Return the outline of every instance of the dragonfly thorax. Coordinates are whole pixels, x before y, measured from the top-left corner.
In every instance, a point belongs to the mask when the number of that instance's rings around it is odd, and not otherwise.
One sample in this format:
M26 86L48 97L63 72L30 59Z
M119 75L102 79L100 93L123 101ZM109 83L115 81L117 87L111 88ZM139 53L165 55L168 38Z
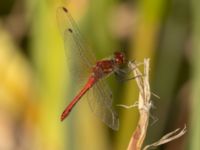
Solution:
M104 60L98 61L94 67L92 69L93 75L97 78L101 78L113 72L115 67L114 62L112 59L110 60Z
M120 52L115 52L114 55L115 56L111 59L104 60L98 61L94 67L92 69L93 75L98 79L108 75L117 70L119 67L125 63L125 58L124 53Z

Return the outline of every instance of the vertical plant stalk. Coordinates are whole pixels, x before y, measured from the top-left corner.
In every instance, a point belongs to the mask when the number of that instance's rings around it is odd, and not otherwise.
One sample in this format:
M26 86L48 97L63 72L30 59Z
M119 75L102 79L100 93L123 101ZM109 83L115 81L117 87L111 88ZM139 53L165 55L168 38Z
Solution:
M149 123L150 110L152 105L151 98L151 93L149 81L149 65L150 59L144 59L144 69L143 73L137 68L137 64L133 62L129 62L129 69L130 67L133 71L134 76L136 76L136 82L139 89L139 97L138 104L139 114L140 116L138 124L130 140L127 150L141 150L147 133L147 130ZM160 145L167 143L180 137L185 134L186 130L186 126L180 131L180 129L177 129L167 134L161 138L161 139L154 143L149 145L145 146L143 150L146 150L150 148L154 148ZM179 130L180 132L178 133Z
M133 71L134 76L137 76L136 81L138 87L140 92L139 94L138 107L140 115L139 121L136 129L134 132L129 144L128 149L129 150L140 150L142 147L144 140L146 136L147 129L149 122L149 111L151 106L151 102L150 99L151 95L149 81L149 59L145 59L144 62L144 75L142 74L135 63L130 62L129 65L129 66Z

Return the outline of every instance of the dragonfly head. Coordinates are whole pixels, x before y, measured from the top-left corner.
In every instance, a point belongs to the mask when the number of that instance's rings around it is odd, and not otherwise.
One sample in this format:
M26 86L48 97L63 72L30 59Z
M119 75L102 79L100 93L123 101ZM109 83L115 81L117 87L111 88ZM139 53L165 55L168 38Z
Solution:
M115 52L114 55L114 60L115 64L119 65L123 65L125 62L125 54L122 52Z

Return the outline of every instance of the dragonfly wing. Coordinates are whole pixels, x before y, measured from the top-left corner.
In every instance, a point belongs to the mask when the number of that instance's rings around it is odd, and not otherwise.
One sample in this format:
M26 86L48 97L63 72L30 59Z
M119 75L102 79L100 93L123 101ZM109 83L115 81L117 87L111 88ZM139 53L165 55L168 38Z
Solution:
M78 46L77 41L74 40L74 36L76 35L70 33L66 31L65 34L65 39L69 41L67 42L65 42L65 50L69 49L70 47L70 52L68 52L67 56L68 68L70 72L71 76L70 76L73 82L76 86L83 86L86 82L88 77L91 72L91 66L89 62L87 61L86 57L83 56L79 53L80 51L76 49L80 49L79 44ZM79 88L81 87L76 87Z
M64 40L65 49L65 53L68 67L68 71L69 70L71 75L71 79L76 86L82 86L86 82L87 78L91 72L92 65L94 65L96 61L96 59L92 52L90 48L82 36L79 30L77 25L70 14L68 10L64 7L59 7L57 10L57 19L60 31L62 36Z
M91 66L95 64L96 60L96 59L90 48L88 43L86 41L81 34L79 29L78 26L69 12L65 7L59 7L57 11L57 17L58 23L61 33L62 37L63 35L65 46L65 51L66 55L70 55L70 51L74 56L74 58L77 57L81 57L82 61L84 62L83 64L87 67L91 68ZM73 43L73 49L69 51L68 51L69 47L70 49L70 43ZM79 61L78 59L77 61Z
M89 90L88 94L88 98L87 98L91 109L94 113L95 114L108 126L114 130L118 130L119 126L119 120L117 112L112 108L112 93L109 88L107 84L101 79L92 87L93 88Z

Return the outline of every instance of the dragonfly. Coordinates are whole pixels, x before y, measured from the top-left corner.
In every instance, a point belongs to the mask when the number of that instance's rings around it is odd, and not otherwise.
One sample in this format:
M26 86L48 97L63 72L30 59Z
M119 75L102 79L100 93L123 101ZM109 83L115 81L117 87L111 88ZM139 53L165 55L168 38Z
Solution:
M110 75L119 71L121 66L125 64L126 60L125 59L125 54L122 52L115 52L111 58L108 58L97 61L93 53L81 34L77 24L76 23L66 7L59 7L57 11L57 16L61 31L64 40L66 56L70 53L66 50L69 48L69 44L71 44L71 48L70 52L72 57L72 61L77 65L80 72L75 74L81 74L86 71L88 75L83 80L79 78L78 82L85 81L85 83L83 83L83 87L79 90L75 96L65 109L61 115L61 121L68 117L71 111L78 102L87 94L87 98L91 109L106 125L114 130L119 130L119 118L117 112L113 109L112 104L113 100L112 93L108 85L105 80ZM73 69L77 69L76 67Z

